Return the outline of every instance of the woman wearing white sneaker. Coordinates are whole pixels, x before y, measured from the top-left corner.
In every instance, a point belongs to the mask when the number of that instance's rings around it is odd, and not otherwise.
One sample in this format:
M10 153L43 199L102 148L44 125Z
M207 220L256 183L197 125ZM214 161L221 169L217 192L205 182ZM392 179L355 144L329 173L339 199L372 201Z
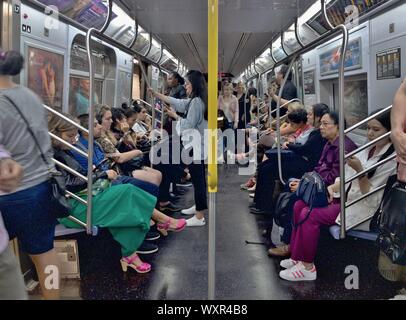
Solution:
M291 237L290 244L291 258L281 261L281 266L288 269L280 272L280 278L291 281L298 281L315 280L317 276L314 260L316 255L321 225L333 225L340 212L340 182L338 177L335 183L328 187L330 205L324 208L314 208L308 215L309 209L307 204L300 200L295 203L293 221L295 226ZM396 160L391 160L357 179L346 185L347 195L347 201L351 202L386 182L389 176L394 175L396 168ZM352 157L347 160L345 175L348 178L385 159L394 153L394 147L389 139L385 139L358 153L356 157ZM379 206L383 190L362 200L346 210L346 219L348 224L354 226L373 216ZM367 131L369 142L391 131L390 118L390 112L387 112L369 121ZM322 125L325 131L331 125L326 122L327 118L323 116Z
M204 130L207 129L207 91L206 82L202 73L196 70L192 70L187 73L185 84L188 99L178 99L155 92L152 88L148 89L151 94L159 99L175 108L175 111L167 108L165 110L169 116L177 121L176 129L181 137L183 145L190 145L193 155L193 162L188 165L194 189L194 198L196 206L195 210L195 214L192 218L187 220L187 226L205 226L204 212L207 208L206 180L206 176L204 160L205 159L204 140ZM191 145L189 141L192 137L192 133L197 131L200 135L200 145L195 144L197 140L192 140ZM176 112L184 113L186 116L183 118L179 117Z

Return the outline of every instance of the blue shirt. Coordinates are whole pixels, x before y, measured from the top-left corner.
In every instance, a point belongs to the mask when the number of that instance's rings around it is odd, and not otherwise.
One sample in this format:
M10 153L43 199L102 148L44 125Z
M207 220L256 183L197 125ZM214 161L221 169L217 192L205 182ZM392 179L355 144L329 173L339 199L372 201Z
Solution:
M94 142L93 164L93 165L97 166L100 163L105 159L105 155L101 147L98 143ZM87 170L88 166L88 162L87 158L86 158L74 150L70 150L71 155L75 158L84 169ZM75 145L77 147L85 152L88 152L88 142L81 134L78 141ZM101 170L105 171L109 170L107 162L101 166Z

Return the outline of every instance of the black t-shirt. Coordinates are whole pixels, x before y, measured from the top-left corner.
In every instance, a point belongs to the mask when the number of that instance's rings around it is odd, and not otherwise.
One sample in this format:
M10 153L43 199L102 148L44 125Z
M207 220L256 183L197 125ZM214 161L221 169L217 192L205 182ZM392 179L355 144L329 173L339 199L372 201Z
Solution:
M298 97L297 94L297 89L294 84L290 81L287 81L282 92L282 99L290 100ZM271 110L275 110L277 106L277 102L273 100L272 101L271 106ZM283 107L280 111L280 116L282 116L286 114L287 112L287 108ZM273 114L274 118L276 115L277 114Z

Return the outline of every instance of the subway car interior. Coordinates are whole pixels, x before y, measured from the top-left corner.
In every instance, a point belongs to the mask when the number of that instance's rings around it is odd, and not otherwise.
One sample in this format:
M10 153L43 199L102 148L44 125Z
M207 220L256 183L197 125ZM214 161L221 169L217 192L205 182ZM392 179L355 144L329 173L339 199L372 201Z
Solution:
M384 195L390 192L397 173L397 153L391 141L391 112L395 95L406 77L406 1L400 0L0 0L0 79L3 74L2 63L15 51L24 58L22 70L11 78L16 85L27 88L42 100L40 110L28 109L28 117L40 112L48 120L47 137L39 141L40 147L53 147L52 164L65 179L66 199L71 211L54 219L51 251L38 250L36 254L55 254L58 262L56 277L50 270L44 276L54 276L58 284L55 295L50 294L38 259L28 243L35 238L12 232L11 208L0 192L0 210L10 237L8 246L16 258L15 268L22 277L29 301L53 298L80 300L369 300L406 299L406 258L397 264L382 248L380 225ZM305 182L322 179L325 204L319 206L306 202ZM192 157L202 163L184 162L183 155L193 145ZM13 108L5 99L0 80L0 108ZM187 141L186 134L191 129L200 134L197 140ZM168 145L168 163L154 161L163 157ZM27 98L19 107L28 108L33 100ZM43 165L39 152L29 155ZM12 142L0 141L6 149Z

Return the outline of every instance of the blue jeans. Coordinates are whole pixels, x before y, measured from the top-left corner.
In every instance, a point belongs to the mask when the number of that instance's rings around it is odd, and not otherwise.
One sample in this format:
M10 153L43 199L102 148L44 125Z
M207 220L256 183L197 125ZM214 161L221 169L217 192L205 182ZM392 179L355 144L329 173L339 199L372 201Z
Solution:
M121 175L117 177L117 179L112 182L112 185L129 184L131 184L147 192L156 197L158 196L158 193L159 187L149 182L144 181L128 176L121 176Z

